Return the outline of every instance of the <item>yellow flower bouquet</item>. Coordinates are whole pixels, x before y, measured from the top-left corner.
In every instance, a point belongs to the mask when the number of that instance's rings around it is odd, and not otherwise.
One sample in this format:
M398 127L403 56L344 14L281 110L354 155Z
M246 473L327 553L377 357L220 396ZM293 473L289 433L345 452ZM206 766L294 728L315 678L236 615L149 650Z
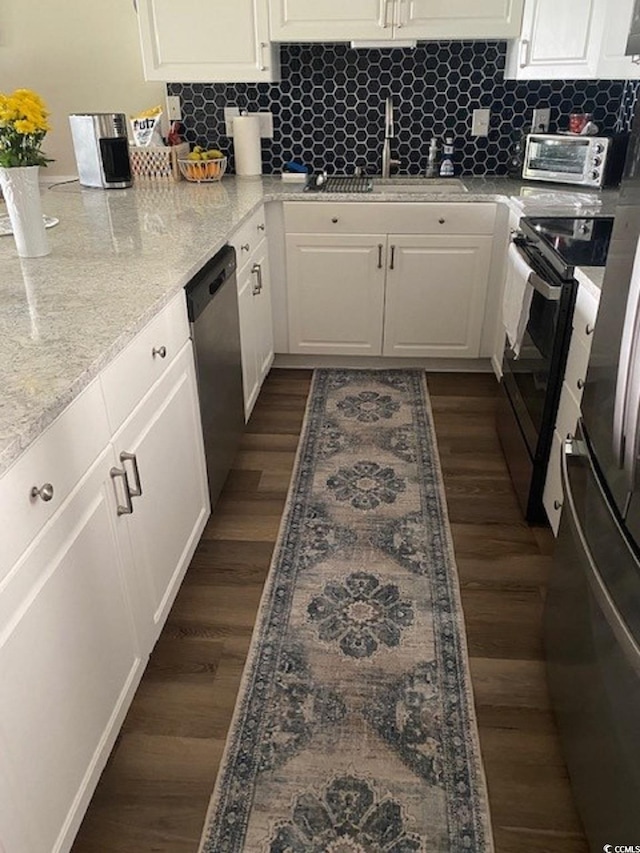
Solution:
M0 167L11 168L29 166L46 166L50 161L41 150L41 144L50 126L48 122L49 113L43 100L33 91L26 89L18 89L10 94L0 93Z

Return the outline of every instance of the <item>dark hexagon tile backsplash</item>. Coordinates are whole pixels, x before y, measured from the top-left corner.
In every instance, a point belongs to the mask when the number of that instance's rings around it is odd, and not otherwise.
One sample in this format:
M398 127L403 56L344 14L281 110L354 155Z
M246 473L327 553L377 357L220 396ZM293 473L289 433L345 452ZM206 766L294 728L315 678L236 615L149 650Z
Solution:
M193 144L216 145L229 154L233 171L233 141L226 137L223 110L226 105L253 111L270 110L274 118L274 139L262 141L263 173L278 173L289 159L301 160L314 170L325 168L331 173L350 173L357 164L373 175L381 171L385 98L392 94L395 103L396 137L392 144L392 155L401 161L400 174L419 174L425 169L429 139L454 136L456 174L505 174L510 145L530 125L533 106L551 107L551 130L566 128L570 111L591 112L603 133L628 128L638 86L620 81L504 81L505 42L432 42L419 44L416 49L353 49L345 44L294 44L281 46L282 78L281 83L168 84L168 94L180 96L187 140ZM471 121L473 108L491 108L490 132L487 138L471 137Z

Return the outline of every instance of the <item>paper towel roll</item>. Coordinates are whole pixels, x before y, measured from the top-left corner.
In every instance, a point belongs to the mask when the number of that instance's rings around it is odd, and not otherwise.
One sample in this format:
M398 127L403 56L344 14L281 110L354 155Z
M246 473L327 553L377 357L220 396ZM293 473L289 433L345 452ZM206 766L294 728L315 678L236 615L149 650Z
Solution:
M260 122L257 116L246 115L233 118L235 168L236 174L240 176L256 176L262 174L262 166L260 132Z

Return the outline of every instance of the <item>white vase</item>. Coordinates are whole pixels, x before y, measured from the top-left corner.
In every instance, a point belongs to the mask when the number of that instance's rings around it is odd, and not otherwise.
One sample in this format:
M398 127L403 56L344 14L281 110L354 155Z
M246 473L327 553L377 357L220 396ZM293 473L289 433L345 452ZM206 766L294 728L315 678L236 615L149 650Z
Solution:
M10 219L18 254L22 257L40 257L48 254L50 250L42 213L39 183L39 166L0 168L0 183Z

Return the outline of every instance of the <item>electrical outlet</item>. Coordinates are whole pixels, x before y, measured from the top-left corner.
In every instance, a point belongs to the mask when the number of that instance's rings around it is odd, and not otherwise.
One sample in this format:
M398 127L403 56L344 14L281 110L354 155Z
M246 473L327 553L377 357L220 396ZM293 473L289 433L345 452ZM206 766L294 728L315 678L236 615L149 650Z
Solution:
M532 125L532 132L537 133L544 133L548 132L550 124L550 108L538 108L533 110Z
M225 135L230 138L234 137L233 136L233 118L240 115L240 111L239 107L224 107L225 131Z
M487 137L489 132L490 114L490 109L473 109L472 126L472 135L478 137Z
M179 96L167 96L166 100L167 104L167 116L170 122L182 121L181 105Z

